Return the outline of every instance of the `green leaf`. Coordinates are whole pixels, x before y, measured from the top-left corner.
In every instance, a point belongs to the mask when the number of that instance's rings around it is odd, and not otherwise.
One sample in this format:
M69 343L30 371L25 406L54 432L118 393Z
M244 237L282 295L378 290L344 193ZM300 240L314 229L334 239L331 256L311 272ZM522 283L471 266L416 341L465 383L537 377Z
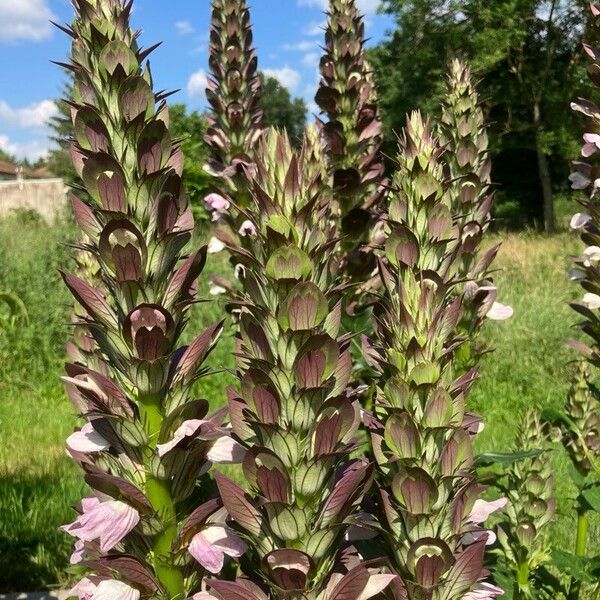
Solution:
M497 465L508 466L520 461L538 457L543 453L543 450L530 450L532 451L527 451L508 453L486 453L476 456L475 460L476 466L480 467Z
M595 583L597 578L600 567L600 558L579 557L569 553L559 550L552 550L552 564L564 574L578 581L586 583Z
M600 483L596 483L583 489L581 495L590 509L600 514Z

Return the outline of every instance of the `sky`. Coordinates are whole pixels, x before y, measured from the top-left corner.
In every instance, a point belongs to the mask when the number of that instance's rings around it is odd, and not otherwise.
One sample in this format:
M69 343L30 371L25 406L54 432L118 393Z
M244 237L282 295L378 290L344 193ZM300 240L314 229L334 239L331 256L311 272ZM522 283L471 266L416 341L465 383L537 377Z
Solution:
M0 0L0 148L22 159L36 160L45 154L51 146L47 121L57 111L53 100L61 95L65 76L50 60L65 61L69 50L68 37L49 24L50 19L64 24L72 19L72 8L68 0ZM193 109L202 110L205 106L204 92L207 67L207 46L210 12L210 0L138 0L134 3L133 26L143 30L141 44L147 47L159 41L164 43L150 58L156 89L180 90L170 102L183 102ZM317 66L320 55L327 0L252 0L250 5L260 69L278 79L293 95L304 98L310 111L316 110L313 100L318 80ZM375 44L383 38L391 25L390 17L376 13L380 0L356 0L365 15L369 44Z

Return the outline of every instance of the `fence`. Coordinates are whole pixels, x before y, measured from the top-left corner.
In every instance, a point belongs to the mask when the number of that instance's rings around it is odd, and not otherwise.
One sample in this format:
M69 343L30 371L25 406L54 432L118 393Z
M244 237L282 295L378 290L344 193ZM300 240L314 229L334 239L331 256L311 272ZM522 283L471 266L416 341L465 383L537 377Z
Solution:
M30 209L40 214L46 221L51 222L62 212L66 204L67 188L62 179L40 179L34 180L0 181L0 217L4 217L15 209Z

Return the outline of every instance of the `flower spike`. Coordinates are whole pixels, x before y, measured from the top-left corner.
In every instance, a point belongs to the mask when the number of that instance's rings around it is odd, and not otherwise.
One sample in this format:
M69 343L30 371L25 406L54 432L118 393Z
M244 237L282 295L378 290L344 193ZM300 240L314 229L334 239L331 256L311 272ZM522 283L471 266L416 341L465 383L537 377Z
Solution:
M375 258L368 246L371 241L372 231L382 212L380 204L384 193L384 167L380 149L382 142L382 125L378 108L373 75L366 60L364 21L354 0L330 0L325 37L325 53L320 62L321 81L315 100L328 121L320 124L328 159L334 199L337 205L344 260L344 271L351 280L362 282L375 270Z
M498 251L499 245L484 252L482 246L483 237L491 222L491 211L493 196L491 189L491 161L489 156L487 130L477 90L470 67L458 59L451 62L447 85L447 91L442 108L442 117L439 126L441 142L445 147L444 160L448 165L449 191L451 209L460 232L461 255L460 276L466 283L463 287L463 314L459 327L460 332L469 338L468 344L464 344L459 353L463 371L467 371L477 363L486 349L477 338L485 319L503 320L513 315L511 308L496 302L497 291L491 276L491 265Z
M477 485L473 467L473 437L480 429L480 421L466 413L466 398L476 375L475 369L457 379L453 367L453 356L461 341L456 331L461 314L462 297L456 291L461 258L459 230L452 217L448 178L443 160L444 148L431 130L429 121L414 113L409 118L399 145L398 166L390 192L391 201L387 226L384 257L380 262L383 297L376 311L377 323L376 342L368 356L380 373L375 396L374 415L365 413L365 423L371 434L373 453L378 465L379 492L375 513L385 552L402 583L402 592L396 599L444 598L458 600L475 591L484 577L483 556L489 534L481 525L491 510L479 497L483 488Z
M102 597L131 599L161 597L182 599L200 590L203 571L194 559L190 542L194 536L219 525L225 519L218 500L201 505L192 521L188 508L206 492L197 488L198 478L216 461L228 461L239 449L222 425L223 412L207 417L208 402L191 398L191 385L207 372L202 364L217 342L222 325L212 325L185 348L180 342L190 307L197 297L196 282L206 260L206 247L185 255L184 249L191 236L194 221L181 180L182 151L171 138L164 95L153 93L151 72L146 60L150 50L142 50L129 23L132 3L119 0L74 0L72 63L74 94L71 103L74 127L72 150L75 166L84 184L72 202L75 218L86 238L80 245L78 274L63 273L64 280L79 305L75 315L79 343L70 347L72 360L64 379L68 394L86 424L67 439L68 451L81 466L94 495L83 500L77 518L63 529L78 540L72 562L85 564L90 573L72 590L79 598Z
M205 139L213 155L212 170L235 188L235 178L242 166L253 162L257 143L262 130L262 111L258 106L261 84L257 68L258 63L253 41L249 11L245 0L212 0L212 13L209 55L210 76L208 80L207 98L212 110L208 118L209 126Z
M238 263L243 292L231 303L240 316L237 352L239 387L228 391L232 430L247 451L243 466L249 493L222 475L216 477L224 506L250 549L241 565L243 574L268 591L270 598L304 597L312 599L336 597L324 595L333 583L333 567L347 529L346 520L355 510L371 480L371 468L364 460L348 458L356 444L355 435L360 422L358 401L347 392L350 370L349 338L340 334L341 294L334 268L336 243L331 224L330 205L321 193L320 175L314 172L307 140L299 155L293 151L286 135L270 130L258 147L255 176L249 181L253 202L243 214L257 232L249 240L249 247L231 246L230 251ZM218 597L227 598L229 582L209 581ZM364 587L372 575L365 569ZM234 586L246 585L243 577ZM255 592L251 597L266 597Z

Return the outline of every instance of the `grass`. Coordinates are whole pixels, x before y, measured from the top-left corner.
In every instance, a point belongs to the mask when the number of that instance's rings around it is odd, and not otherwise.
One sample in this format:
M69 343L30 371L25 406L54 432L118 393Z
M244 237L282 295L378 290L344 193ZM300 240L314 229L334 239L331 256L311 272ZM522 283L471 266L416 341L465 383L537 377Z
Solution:
M0 592L38 589L63 583L71 543L57 528L72 518L71 507L84 492L79 473L63 453L63 444L76 422L59 380L64 363L64 347L68 334L69 297L56 271L70 265L69 251L59 244L75 237L71 224L52 227L20 215L0 221L0 288L18 293L29 309L30 324L0 335L0 523ZM567 281L568 256L577 251L578 241L568 234L546 237L530 234L507 235L498 261L500 300L516 308L512 321L486 324L484 335L496 349L483 360L482 376L473 396L473 408L485 416L487 425L479 443L479 450L508 450L512 445L519 412L528 405L560 406L565 397L573 352L566 347L563 340L572 334L573 314L565 303L580 291ZM574 526L569 500L574 492L566 475L566 458L559 448L552 456L560 508L551 534L554 546L569 548ZM215 408L223 404L225 384L233 378L226 373L202 381L197 394L207 397ZM218 303L196 305L189 328L192 333L222 317ZM228 332L212 356L212 365L227 366L232 362L232 338ZM600 549L600 525L593 522L590 543ZM224 270L224 259L211 257L207 272Z

